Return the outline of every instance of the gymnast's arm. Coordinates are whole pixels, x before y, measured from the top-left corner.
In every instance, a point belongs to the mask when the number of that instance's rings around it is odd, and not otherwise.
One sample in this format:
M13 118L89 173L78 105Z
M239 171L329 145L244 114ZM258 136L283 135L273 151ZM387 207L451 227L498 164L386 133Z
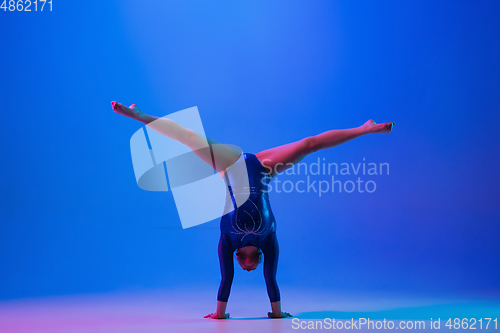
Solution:
M279 252L279 248L275 231L267 237L264 247L262 249L264 256L264 265L263 270L267 288L268 295L271 303L272 312L268 312L268 317L273 318L285 318L291 316L289 313L281 312L280 291L276 279Z
M225 319L229 318L229 314L226 314L225 312L229 296L234 275L234 268L233 255L234 249L231 244L229 237L222 233L219 242L218 250L221 274L221 281L218 293L217 300L217 309L216 313L209 314L204 318L210 317L214 319Z

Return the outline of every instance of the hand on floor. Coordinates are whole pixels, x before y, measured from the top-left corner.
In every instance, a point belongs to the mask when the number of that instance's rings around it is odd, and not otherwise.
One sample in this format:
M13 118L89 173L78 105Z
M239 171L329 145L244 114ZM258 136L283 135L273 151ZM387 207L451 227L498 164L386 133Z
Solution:
M268 313L268 317L271 318L284 318L291 317L293 316L289 313L285 312L281 312L281 314L276 314L269 312Z
M224 316L220 316L215 313L210 313L212 314L209 314L205 316L204 317L204 318L221 319L228 319L230 315L229 314L229 313L224 314Z

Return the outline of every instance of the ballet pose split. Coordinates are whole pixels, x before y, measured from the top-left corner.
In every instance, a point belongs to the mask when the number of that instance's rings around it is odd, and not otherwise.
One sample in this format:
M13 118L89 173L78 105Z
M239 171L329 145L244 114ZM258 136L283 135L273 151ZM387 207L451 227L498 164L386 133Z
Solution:
M218 248L220 267L222 277L218 292L216 312L208 314L204 318L223 319L229 318L226 309L234 274L233 254L236 250L236 259L241 268L249 272L255 270L264 257L263 271L272 312L268 312L268 318L282 318L291 317L290 314L281 310L280 292L276 280L279 250L276 234L276 223L270 205L267 187L272 178L300 161L306 156L319 150L331 148L364 135L375 133L388 134L396 123L391 122L379 123L369 120L362 125L354 128L333 130L253 154L246 153L242 154L223 144L219 144L169 119L156 117L142 112L134 103L128 107L116 102L111 102L113 110L117 113L141 122L163 135L187 146L199 157L223 176L228 184L230 199L236 209L222 216L220 226L221 232ZM248 175L248 187L230 187L231 176L223 173L240 158L244 159ZM249 198L236 208L235 201L239 195ZM211 149L199 149L206 146L208 140ZM217 166L213 160L214 155L218 156Z

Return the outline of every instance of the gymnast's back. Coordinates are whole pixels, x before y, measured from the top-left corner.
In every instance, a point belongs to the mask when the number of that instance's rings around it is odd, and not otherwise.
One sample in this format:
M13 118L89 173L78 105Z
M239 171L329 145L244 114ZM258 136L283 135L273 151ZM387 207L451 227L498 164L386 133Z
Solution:
M235 164L244 162L246 167L246 174L236 171L232 171L230 167L226 173L225 179L229 192L226 202L226 211L232 210L222 217L220 226L221 234L225 235L229 237L233 249L239 248L250 245L263 248L267 237L271 234L276 231L275 219L271 209L268 190L268 185L271 179L265 168L254 154L247 153L243 153ZM246 182L246 176L248 176L248 182ZM236 168L236 170L241 170L241 168Z

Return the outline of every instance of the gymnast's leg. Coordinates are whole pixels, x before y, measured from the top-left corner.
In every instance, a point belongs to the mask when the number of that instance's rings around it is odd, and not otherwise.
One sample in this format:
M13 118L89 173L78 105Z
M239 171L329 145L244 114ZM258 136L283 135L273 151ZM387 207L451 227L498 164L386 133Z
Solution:
M291 143L280 146L263 151L256 154L257 157L272 177L298 163L306 156L319 150L331 148L366 134L373 133L379 133L388 134L392 129L394 122L377 124L373 120L369 120L364 124L356 128L335 130L332 130ZM281 301L271 302L272 312L267 315L273 318L283 318L291 315L281 311Z
M223 171L238 159L240 154L226 145L218 143L202 136L195 131L185 128L171 119L157 117L146 114L137 107L134 103L128 107L116 102L111 102L113 110L117 113L141 122L161 134L169 138L180 142L187 146L199 157L205 162L219 171ZM217 164L212 158L211 148L215 157L217 155ZM207 144L210 144L211 149L208 149Z
M376 124L373 120L369 120L364 124L356 128L335 130L328 131L315 136L308 137L298 141L273 148L257 153L256 155L272 177L291 167L302 160L306 156L319 150L331 148L366 134L375 133L379 133L386 134L390 132L395 123L391 122Z

